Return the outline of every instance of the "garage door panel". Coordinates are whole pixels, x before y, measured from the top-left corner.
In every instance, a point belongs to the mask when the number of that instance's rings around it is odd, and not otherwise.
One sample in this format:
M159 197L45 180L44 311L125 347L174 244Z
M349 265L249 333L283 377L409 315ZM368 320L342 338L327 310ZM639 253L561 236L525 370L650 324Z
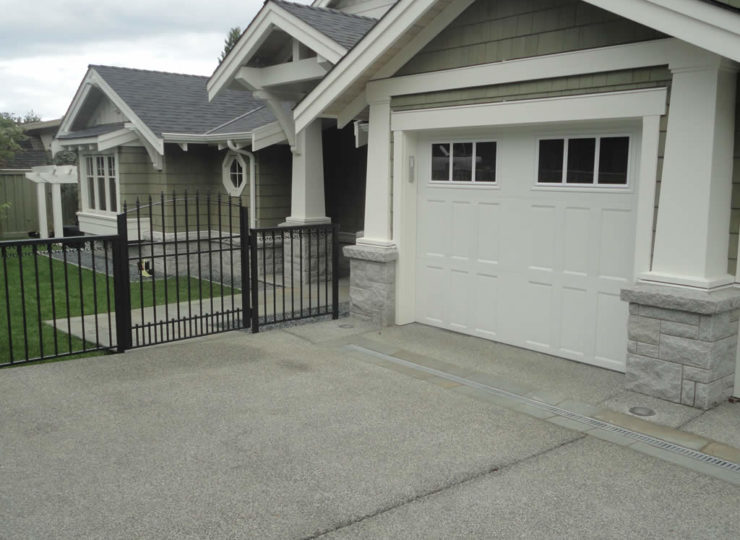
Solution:
M560 326L560 350L570 357L577 359L585 357L588 346L587 334L592 330L588 317L591 311L590 306L592 302L587 290L581 288L563 287L561 294L562 299L560 313L558 319Z
M500 305L499 290L499 281L498 276L489 274L483 274L479 273L475 278L475 293L472 304L474 308L472 315L475 333L483 337L494 338L498 337L498 326Z
M477 224L469 230L469 234L477 239L476 250L477 263L483 267L490 265L494 266L498 264L500 255L501 233L500 227L501 211L499 203L480 202L476 205L475 212L477 220Z
M596 328L595 359L597 364L613 369L623 369L626 354L627 328L626 324L628 312L627 304L621 301L618 293L614 294L602 292L597 295L596 310Z
M599 253L599 276L627 282L632 277L633 246L633 225L634 217L632 211L623 209L612 209L608 208L601 211Z
M475 235L471 234L474 229L474 223L473 206L469 201L465 202L457 200L450 202L452 218L450 225L450 232L452 240L450 252L452 257L459 260L469 260L474 252L474 243Z
M466 331L469 326L468 321L471 316L469 298L471 290L469 283L471 279L470 273L453 269L450 273L450 293L448 297L447 310L447 324L451 329L461 331Z
M525 287L524 306L528 314L521 321L526 343L539 349L550 349L552 345L552 327L553 289L550 283L535 282L529 281Z
M557 240L555 235L559 232L558 213L556 207L549 205L531 205L528 212L526 228L529 248L528 252L529 256L528 267L534 269L553 270L556 265L555 256L556 250L555 245Z
M427 265L421 271L419 275L419 284L417 298L417 317L424 322L435 325L441 325L443 322L447 299L449 295L448 279L447 272L444 268Z
M421 248L423 255L428 256L446 257L449 253L451 241L449 224L451 220L449 204L446 201L438 199L430 199L425 202L426 207L424 214L425 218L423 222L424 227L421 231L420 238L422 239Z
M563 243L563 272L577 276L586 276L589 271L591 220L591 212L590 208L569 206L564 209L564 227L562 231Z

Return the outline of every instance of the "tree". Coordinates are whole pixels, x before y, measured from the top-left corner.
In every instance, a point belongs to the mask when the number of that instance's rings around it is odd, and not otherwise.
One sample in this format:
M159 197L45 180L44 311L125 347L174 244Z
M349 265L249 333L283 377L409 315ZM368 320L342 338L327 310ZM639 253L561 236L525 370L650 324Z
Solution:
M224 41L224 48L219 58L219 63L223 62L223 61L239 40L241 36L241 30L238 26L230 29L226 39Z
M26 138L20 125L14 119L13 115L6 113L0 113L0 166L4 166L14 158L15 152L21 149L20 143Z

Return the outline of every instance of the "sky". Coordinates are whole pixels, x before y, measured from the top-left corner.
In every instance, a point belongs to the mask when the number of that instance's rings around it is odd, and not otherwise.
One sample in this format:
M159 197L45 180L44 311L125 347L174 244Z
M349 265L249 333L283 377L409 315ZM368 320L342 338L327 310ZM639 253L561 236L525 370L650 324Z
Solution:
M237 25L243 30L263 4L261 0L0 0L0 112L24 114L32 110L46 120L63 117L89 65L98 64L210 76L216 67L229 29ZM297 3L310 4L312 0L292 0Z

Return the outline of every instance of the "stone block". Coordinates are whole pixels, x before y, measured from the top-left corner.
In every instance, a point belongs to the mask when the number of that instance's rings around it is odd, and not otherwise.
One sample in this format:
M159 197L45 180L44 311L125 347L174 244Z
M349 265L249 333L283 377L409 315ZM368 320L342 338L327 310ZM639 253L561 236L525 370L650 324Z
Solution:
M730 311L730 320L737 323L740 319L740 310L734 310Z
M631 353L637 353L637 342L633 340L629 340L628 343L628 352Z
M643 305L639 305L639 315L643 317L653 318L657 319L685 324L698 326L699 322L699 316L698 314L675 310L667 309Z
M693 339L697 339L699 335L699 327L694 325L668 321L662 321L661 326L661 334L673 336L682 337Z
M656 397L677 403L681 403L682 385L682 366L655 358L651 358L633 354L627 354L625 385L626 389Z
M694 381L704 383L709 383L726 376L734 374L736 361L735 358L735 347L730 339L718 345L718 351L713 361L712 369L706 369L690 366L684 366L684 378Z
M724 312L712 315L704 315L700 316L699 327L699 339L707 341L714 341L737 334L738 327L737 323L733 323L731 319L730 312Z
M684 380L682 384L681 404L689 406L694 406L695 398L696 383L692 381Z
M678 364L695 366L706 369L710 368L712 361L713 344L708 342L699 341L681 337L664 335L661 340L660 347L660 359Z
M629 326L628 324L629 339L648 344L657 345L660 343L660 321L656 319L652 319L640 316L629 316Z
M714 407L726 400L732 395L732 390L734 386L734 375L730 375L709 383L696 383L695 402L693 406L706 410Z
M650 357L656 358L660 358L660 349L659 345L653 345L644 343L637 341L637 354Z

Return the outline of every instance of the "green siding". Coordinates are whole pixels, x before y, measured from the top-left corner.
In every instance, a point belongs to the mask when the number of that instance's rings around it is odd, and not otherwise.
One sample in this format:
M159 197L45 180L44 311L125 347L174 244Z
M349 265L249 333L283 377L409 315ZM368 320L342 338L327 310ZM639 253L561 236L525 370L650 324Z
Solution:
M338 224L342 232L356 232L364 229L364 217L367 156L367 146L355 148L354 127L351 125L341 130L330 129L323 131L323 148L326 208L327 216L331 218L332 222Z
M284 221L290 214L291 180L292 156L289 147L282 145L276 145L256 152L257 162L257 180L256 184L257 198L257 214L256 219L258 227L273 227Z
M656 67L549 79L524 82L403 96L392 98L392 110L400 110L499 102L517 100L556 97L560 96L609 92L647 88L664 87L668 85L671 79L670 71L665 67Z
M399 71L397 75L407 75L535 56L657 39L665 36L658 32L581 1L573 0L502 0L496 1L478 0L429 43Z
M0 205L7 203L11 204L8 208L0 211L0 239L28 238L28 231L38 231L38 209L35 184L25 178L25 172L0 172ZM47 206L49 225L53 224L50 213L50 207Z

